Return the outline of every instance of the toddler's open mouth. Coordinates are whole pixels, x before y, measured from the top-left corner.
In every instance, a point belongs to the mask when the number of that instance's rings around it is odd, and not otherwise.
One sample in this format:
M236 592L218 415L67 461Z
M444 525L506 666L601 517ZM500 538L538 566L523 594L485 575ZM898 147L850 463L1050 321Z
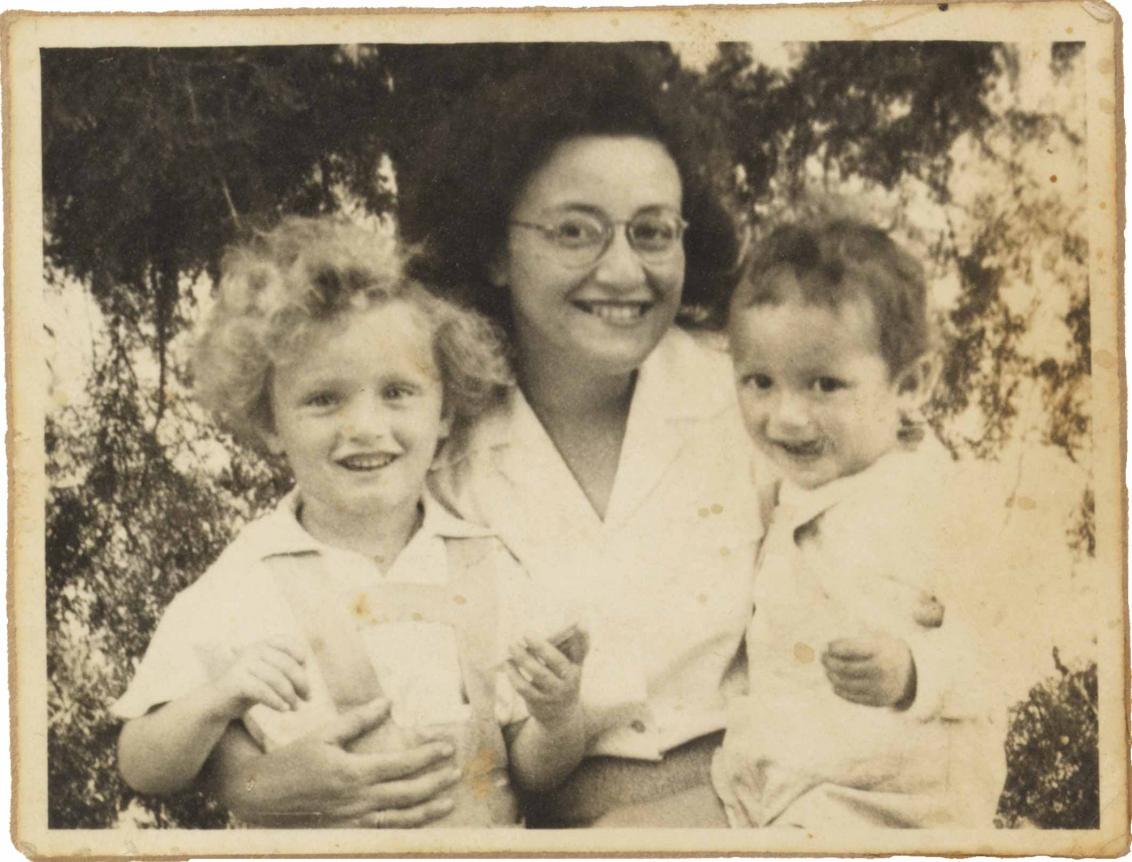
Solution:
M824 453L824 443L820 439L797 442L774 441L776 447L783 451L792 458L804 460L815 459Z

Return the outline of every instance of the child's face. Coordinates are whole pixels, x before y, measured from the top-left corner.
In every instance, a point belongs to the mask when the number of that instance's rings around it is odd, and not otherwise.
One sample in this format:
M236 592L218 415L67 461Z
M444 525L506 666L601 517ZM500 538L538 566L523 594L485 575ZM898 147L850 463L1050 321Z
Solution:
M404 511L418 504L426 476L439 443L449 431L443 412L442 382L432 354L430 335L409 304L395 300L315 326L303 356L274 370L271 393L275 429L265 437L274 451L285 453L302 495L305 520L308 516L324 525Z
M796 289L783 291L784 301L776 305L759 305L735 311L731 326L731 348L746 427L758 446L797 484L809 489L864 469L897 444L903 400L880 352L872 308L864 298L847 301L836 308L804 303ZM793 274L781 274L778 278L793 279Z

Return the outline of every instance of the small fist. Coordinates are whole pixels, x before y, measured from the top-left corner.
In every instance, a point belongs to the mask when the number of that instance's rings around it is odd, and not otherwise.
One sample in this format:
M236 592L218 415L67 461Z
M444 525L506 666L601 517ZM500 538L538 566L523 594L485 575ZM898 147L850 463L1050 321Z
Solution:
M529 635L510 647L510 659L505 666L509 679L516 690L526 703L532 718L547 727L552 727L567 719L578 705L583 661L588 651L588 638L583 629L578 629L577 634L569 639L568 655L549 641Z
M841 639L830 642L821 657L826 674L836 694L846 700L863 705L882 707L894 706L903 707L910 704L915 695L915 668L911 650L903 640L884 637Z
M297 709L300 700L309 699L310 690L304 665L305 659L302 649L288 639L280 637L256 643L239 652L225 673L216 680L215 685L229 715L238 719L251 705L262 704L277 710L286 711Z
M936 597L925 593L921 595L918 603L913 612L913 618L916 624L924 628L938 628L944 623L945 607Z

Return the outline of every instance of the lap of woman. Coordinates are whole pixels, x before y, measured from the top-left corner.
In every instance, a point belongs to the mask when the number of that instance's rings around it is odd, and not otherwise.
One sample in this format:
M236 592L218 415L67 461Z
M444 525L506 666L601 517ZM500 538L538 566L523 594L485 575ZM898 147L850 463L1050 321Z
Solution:
M724 811L716 794L710 785L700 785L685 791L649 802L615 808L591 824L596 828L654 828L658 827L679 828L721 828L729 826Z

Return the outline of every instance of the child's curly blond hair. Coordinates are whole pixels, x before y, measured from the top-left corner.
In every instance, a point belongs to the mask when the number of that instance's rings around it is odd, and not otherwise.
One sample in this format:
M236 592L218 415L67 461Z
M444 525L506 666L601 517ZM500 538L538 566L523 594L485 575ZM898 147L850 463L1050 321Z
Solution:
M334 217L311 218L289 217L272 230L228 250L223 259L218 301L199 329L192 363L197 399L226 427L251 444L263 447L263 434L273 429L270 383L273 367L298 361L310 349L309 336L316 325L393 300L409 302L428 325L435 360L441 375L445 413L457 427L470 421L501 398L513 381L502 344L493 326L482 317L438 297L404 275L405 254L396 240Z

